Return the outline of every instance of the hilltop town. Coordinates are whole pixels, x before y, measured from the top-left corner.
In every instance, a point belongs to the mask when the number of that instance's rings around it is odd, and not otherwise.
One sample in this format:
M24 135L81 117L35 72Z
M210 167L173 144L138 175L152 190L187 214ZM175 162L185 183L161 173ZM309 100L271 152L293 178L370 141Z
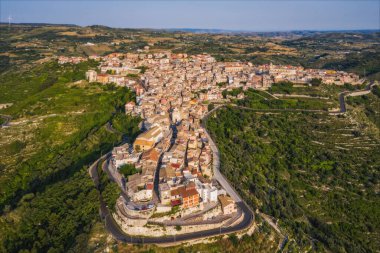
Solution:
M304 31L261 33L194 33L190 31L176 31L44 24L4 24L0 25L1 48L0 63L0 186L0 252L274 252L339 251L374 252L379 248L377 222L378 185L380 108L379 67L379 31Z
M185 81L190 86L192 91L202 91L206 88L206 95L200 96L201 100L213 100L222 98L221 93L223 84L228 84L229 89L239 87L261 89L267 89L274 83L283 81L287 81L305 84L309 83L314 79L320 79L322 83L341 85L345 83L356 84L361 84L364 80L360 80L358 75L341 71L317 69L306 69L300 66L280 65L267 64L261 65L254 65L249 62L216 62L215 58L207 54L194 55L165 53L152 53L154 54L144 53L137 54L133 53L116 53L110 54L104 57L94 56L88 58L99 61L103 59L99 69L99 74L94 70L87 72L87 77L90 82L111 83L122 86L133 87L138 90L142 89L134 86L135 82L129 79L144 70L144 75L142 80L146 86L149 81L152 86L156 82L171 82L164 79L163 74L175 74L181 82ZM59 63L78 63L86 59L82 57L59 57ZM151 69L145 73L145 68ZM148 46L145 50L149 50Z
M236 62L218 62L208 54L193 55L181 54L169 53L113 53L103 57L89 56L91 60L99 61L99 67L88 71L85 76L89 82L96 82L104 84L112 83L132 89L136 94L136 101L125 103L125 113L144 119L140 125L142 132L133 143L126 143L113 149L112 156L108 161L106 169L118 184L122 192L117 202L114 217L122 229L129 234L159 236L171 234L186 233L229 225L239 222L245 214L239 209L231 195L218 181L212 166L215 159L210 143L210 139L202 124L202 120L213 107L210 103L223 103L232 98L239 99L245 98L243 91L250 88L266 90L274 83L284 81L303 84L308 84L316 80L328 84L342 85L346 83L363 84L358 75L339 71L312 69L290 66L278 66L271 64L255 66L250 63ZM80 58L60 57L59 63L78 63L88 59Z

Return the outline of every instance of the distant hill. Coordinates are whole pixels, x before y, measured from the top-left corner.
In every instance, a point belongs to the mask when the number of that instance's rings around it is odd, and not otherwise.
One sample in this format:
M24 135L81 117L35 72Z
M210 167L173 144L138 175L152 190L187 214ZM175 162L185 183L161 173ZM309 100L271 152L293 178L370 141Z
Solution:
M323 34L330 33L359 33L364 34L379 33L380 29L344 30L300 30L278 31L265 31L245 30L233 29L211 28L154 28L137 28L125 27L120 29L141 30L161 31L178 32L201 33L214 34L248 34L266 36L264 35L273 36L281 36L289 34L300 35L304 36L307 35ZM12 23L12 25L17 25L40 26L56 26L79 27L83 27L109 29L116 29L105 25L96 25L82 26L74 24L63 24L41 23ZM4 24L8 26L8 22L0 22L0 25Z
M175 32L178 31L182 32L201 33L206 33L213 34L218 33L247 34L260 35L264 35L279 36L288 34L303 35L303 36L308 35L324 34L337 33L355 33L368 34L380 32L380 29L370 30L371 29L365 30L325 30L327 31L321 30L301 30L279 31L260 31L242 30L220 29L215 29L193 28L170 28L168 29L161 29L163 30Z
M28 26L32 26L36 27L43 26L58 26L75 27L79 27L78 25L74 24L58 24L42 23L13 23L12 21L11 25L15 25ZM6 22L0 22L0 25L7 25L10 23Z

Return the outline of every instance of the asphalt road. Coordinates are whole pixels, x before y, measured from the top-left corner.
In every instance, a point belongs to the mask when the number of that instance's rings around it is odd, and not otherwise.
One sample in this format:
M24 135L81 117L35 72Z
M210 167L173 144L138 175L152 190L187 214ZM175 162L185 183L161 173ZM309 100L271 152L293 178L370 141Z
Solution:
M253 216L244 216L244 220L235 226L229 227L225 227L213 229L186 234L176 235L177 236L154 237L132 236L126 234L121 230L112 217L108 209L101 198L101 215L105 221L105 226L107 230L112 234L114 238L118 240L126 243L141 244L164 244L176 242L181 242L196 239L219 235L228 233L237 232L248 227L253 220ZM249 212L249 209L240 203L238 203L244 212Z
M205 124L207 122L208 118L211 114L222 106L218 106L213 109L206 114L202 119L202 127L204 130L206 134L211 148L213 152L213 167L214 177L221 185L232 198L235 202L242 202L243 200L230 184L227 179L223 176L219 169L220 169L220 157L219 152L214 142L209 134L206 129Z
M0 117L4 119L6 121L4 122L0 125L0 128L5 127L6 127L11 119L11 116L7 115L0 115Z
M370 93L373 86L378 84L377 83L377 82L372 81L367 85L365 89L357 91L347 92L349 91L342 92L339 94L340 112L340 113L344 113L348 110L346 108L345 97L348 96L359 96L363 95L363 92L367 92Z

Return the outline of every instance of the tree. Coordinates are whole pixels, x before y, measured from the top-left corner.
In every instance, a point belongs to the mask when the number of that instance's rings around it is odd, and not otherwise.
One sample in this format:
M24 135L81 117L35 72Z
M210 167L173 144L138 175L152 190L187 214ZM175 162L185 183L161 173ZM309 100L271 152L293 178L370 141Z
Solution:
M123 174L126 178L127 177L131 175L135 174L139 172L139 170L135 168L135 166L131 164L126 164L122 165L119 169L119 172Z
M147 66L140 66L136 67L136 69L140 69L141 70L140 73L143 74L145 73L148 68Z
M239 241L238 237L234 234L230 234L232 235L228 235L230 236L228 237L231 242L234 246L235 247L237 247L239 242Z
M322 83L322 79L320 78L312 78L310 82L311 85L314 86L320 86Z

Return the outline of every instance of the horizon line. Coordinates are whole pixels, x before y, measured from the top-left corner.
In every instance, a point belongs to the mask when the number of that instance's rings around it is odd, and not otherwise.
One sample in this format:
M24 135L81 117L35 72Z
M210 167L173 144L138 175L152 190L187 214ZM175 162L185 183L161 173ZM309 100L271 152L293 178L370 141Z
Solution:
M74 24L64 23L57 23L35 22L18 22L20 23L15 22L10 24L17 25L50 25L57 26L61 25L66 26L89 27L94 26L101 26L113 29L122 29L145 30L157 30L176 31L191 32L191 30L199 30L219 32L252 33L261 33L284 32L306 32L304 31L313 32L338 32L361 31L380 31L380 28L356 28L346 29L342 28L316 29L297 29L275 30L258 30L236 29L214 28L200 28L194 27L168 28L170 27L162 28L140 27L114 27L106 25L99 24L85 25ZM8 25L9 23L6 21L0 21L0 24L4 24Z

